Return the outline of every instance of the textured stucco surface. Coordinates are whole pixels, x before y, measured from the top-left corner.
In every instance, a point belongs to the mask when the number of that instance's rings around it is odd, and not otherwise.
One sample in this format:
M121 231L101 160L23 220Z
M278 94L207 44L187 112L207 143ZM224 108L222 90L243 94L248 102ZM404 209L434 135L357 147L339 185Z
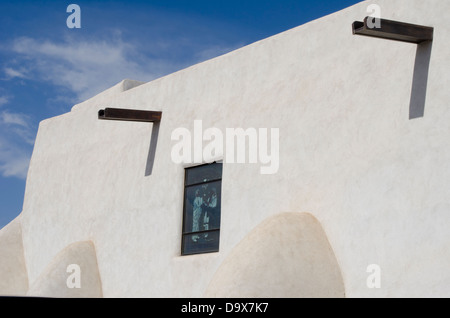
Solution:
M253 230L234 248L215 274L205 293L204 297L240 298L280 298L344 297L344 287L340 270L326 236L318 221L309 213L280 213L265 220Z
M450 2L443 0L381 0L367 1L227 54L151 82L133 87L124 82L103 93L73 107L71 112L41 122L28 174L21 223L24 254L29 285L33 287L57 255L73 242L94 241L103 297L201 297L213 279L226 281L227 277L218 277L216 273L238 244L263 221L282 212L309 211L321 225L339 265L347 297L357 297L450 296L450 231L450 123L449 22ZM192 130L195 119L203 119L203 128L280 128L280 168L274 175L261 175L259 164L223 164L220 252L180 257L184 167L171 161L171 134L174 129L184 127ZM351 23L367 15L366 8L371 3L380 4L382 18L435 27L433 45L419 50L416 45L351 35ZM136 108L163 111L152 175L146 175L152 124L97 120L97 111L106 107ZM410 106L418 101L417 90L411 91L413 87L427 87L423 115L411 120ZM372 263L381 267L381 289L368 289L366 268Z
M0 295L7 296L22 296L28 291L28 279L23 247L22 240L22 231L19 216L11 222L0 231Z
M48 265L37 280L31 286L27 293L28 296L37 296L65 298L75 298L86 297L95 298L102 297L102 291L101 282L96 257L95 248L92 242L88 241L83 241L70 244L57 254L53 260Z

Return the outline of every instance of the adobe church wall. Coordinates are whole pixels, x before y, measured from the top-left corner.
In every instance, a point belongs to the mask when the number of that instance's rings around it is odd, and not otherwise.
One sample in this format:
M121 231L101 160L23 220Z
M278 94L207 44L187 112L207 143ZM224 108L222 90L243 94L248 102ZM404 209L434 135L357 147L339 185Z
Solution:
M449 1L379 0L383 18L435 27L429 62L426 53L411 44L356 36L351 33L351 23L367 15L366 8L375 1L367 1L219 57L134 88L97 96L78 105L69 113L41 122L29 170L21 222L24 252L29 283L33 285L58 253L74 242L93 241L103 296L156 297L202 297L221 265L239 243L263 221L282 212L309 212L320 222L341 271L346 297L433 296L450 296L448 283L450 204L450 137L449 84L450 28L446 14L450 9ZM171 161L172 132L181 126L193 131L194 120L202 120L203 128L279 128L279 170L273 174L261 174L259 164L223 162L220 252L180 257L185 165ZM152 124L97 120L97 111L106 107L130 108L163 111L152 175L146 175ZM410 109L413 80L427 87L424 115L410 120ZM382 278L381 288L368 288L366 268L371 264L380 265ZM427 78L422 70L429 66Z

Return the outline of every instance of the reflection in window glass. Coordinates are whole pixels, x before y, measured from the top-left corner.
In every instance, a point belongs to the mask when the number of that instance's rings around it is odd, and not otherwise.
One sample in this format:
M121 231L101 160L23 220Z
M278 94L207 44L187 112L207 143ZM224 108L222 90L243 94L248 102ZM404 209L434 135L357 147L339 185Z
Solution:
M219 247L220 214L221 200L221 187L222 163L214 163L210 164L186 169L185 193L183 223L183 232L182 253L183 255L218 251Z
M212 164L204 165L190 168L186 169L186 180L185 184L190 185L198 183L208 182L209 181L220 180L222 176L222 163L214 163Z

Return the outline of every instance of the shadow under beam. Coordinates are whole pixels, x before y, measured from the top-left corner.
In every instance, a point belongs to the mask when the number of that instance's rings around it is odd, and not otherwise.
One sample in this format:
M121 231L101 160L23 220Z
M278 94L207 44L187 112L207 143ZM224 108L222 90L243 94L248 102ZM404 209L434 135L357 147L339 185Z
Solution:
M145 176L150 176L152 173L155 157L156 150L159 131L160 123L158 120L157 122L153 122L153 125L151 135L151 139L147 159L145 171Z
M428 77L429 67L431 55L432 47L432 41L426 41L428 42L423 42L417 45L416 55L415 62L412 86L410 103L409 110L409 119L419 118L424 116L426 97Z

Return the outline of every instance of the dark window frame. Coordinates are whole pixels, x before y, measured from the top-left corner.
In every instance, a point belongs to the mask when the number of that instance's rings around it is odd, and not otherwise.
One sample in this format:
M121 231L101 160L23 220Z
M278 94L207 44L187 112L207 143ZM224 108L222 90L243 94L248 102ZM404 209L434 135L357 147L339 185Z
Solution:
M222 162L213 162L211 163L201 164L194 166L185 167L184 172L183 200L182 230L181 237L182 235L181 246L181 256L196 255L200 254L213 253L219 252L220 244L220 232L221 228L220 224L221 212L221 192L223 172L223 166ZM218 201L219 213L219 222L218 227L211 229L206 230L190 231L185 231L188 220L189 220L186 203L187 199L187 189L190 188L201 185L217 183L220 182L220 197ZM193 235L198 234L207 234L206 233L217 234L217 248L213 249L209 249L194 251L192 252L186 251L186 247L185 240ZM188 174L189 170L214 164L220 164L222 168L221 170L220 177L217 177L203 181L191 183L188 182Z

